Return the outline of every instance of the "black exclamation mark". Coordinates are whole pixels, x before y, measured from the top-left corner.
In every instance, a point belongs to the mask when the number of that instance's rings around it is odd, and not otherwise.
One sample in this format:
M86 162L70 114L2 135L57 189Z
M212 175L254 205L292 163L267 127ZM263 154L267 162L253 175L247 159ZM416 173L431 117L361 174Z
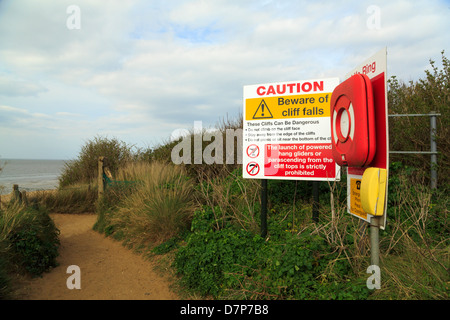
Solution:
M264 117L264 103L262 103L261 106L262 109L260 110L262 111L261 116Z

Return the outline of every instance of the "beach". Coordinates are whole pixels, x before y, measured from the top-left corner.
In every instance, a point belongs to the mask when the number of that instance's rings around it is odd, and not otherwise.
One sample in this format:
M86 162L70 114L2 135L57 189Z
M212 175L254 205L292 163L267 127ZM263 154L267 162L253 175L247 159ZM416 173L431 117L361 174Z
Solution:
M14 185L17 184L20 191L27 191L27 192L43 190L49 190L58 188L59 184L59 179L68 160L53 160L31 159L0 159L0 194L5 195L10 194Z

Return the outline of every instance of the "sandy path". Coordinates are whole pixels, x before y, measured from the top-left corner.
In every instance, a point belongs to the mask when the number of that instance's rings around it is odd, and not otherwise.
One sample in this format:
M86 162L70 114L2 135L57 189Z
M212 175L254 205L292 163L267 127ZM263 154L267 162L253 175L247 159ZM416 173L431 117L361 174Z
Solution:
M145 261L142 257L123 247L120 243L107 238L91 229L96 220L96 214L52 214L51 216L61 232L60 237L61 243L58 260L59 266L46 273L40 278L25 281L17 293L20 299L65 300L69 299L86 300L96 299L101 300L126 300L131 299L135 300L146 299L157 300L161 299L172 300L179 298L169 289L169 283L153 270L153 264L149 261ZM71 274L65 273L70 265L79 265L81 276L81 289L68 289L66 283Z

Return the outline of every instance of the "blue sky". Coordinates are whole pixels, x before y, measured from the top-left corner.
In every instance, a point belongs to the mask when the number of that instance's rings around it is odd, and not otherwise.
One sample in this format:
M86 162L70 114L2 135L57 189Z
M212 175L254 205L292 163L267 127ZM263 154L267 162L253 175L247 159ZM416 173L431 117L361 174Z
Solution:
M394 75L405 82L422 78L431 58L439 63L441 50L450 51L450 1L305 1L181 0L159 1L131 0L123 1L61 0L57 1L3 0L0 4L0 158L75 159L83 144L97 135L117 138L137 147L150 147L167 140L175 130L192 128L195 121L202 121L205 127L212 126L227 116L233 118L241 112L243 86L250 84L335 77L343 78L346 72L386 46L388 53L388 76ZM66 21L74 16L66 11L71 4L79 8L80 29L69 29Z

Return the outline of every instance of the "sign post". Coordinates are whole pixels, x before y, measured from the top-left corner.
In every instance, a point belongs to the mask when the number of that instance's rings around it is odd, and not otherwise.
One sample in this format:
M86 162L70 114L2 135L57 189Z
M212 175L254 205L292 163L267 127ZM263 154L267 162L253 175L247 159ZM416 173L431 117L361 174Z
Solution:
M243 178L262 179L261 208L261 233L264 237L267 232L267 179L291 180L328 181L340 180L340 168L333 159L331 153L330 104L331 93L339 83L339 78L328 78L302 81L283 82L244 86L243 98ZM314 221L318 220L317 209L314 213Z
M384 230L386 222L387 196L383 204L383 214L379 216L369 214L363 210L361 199L361 184L363 175L367 168L372 167L380 168L386 170L388 176L389 153L388 128L387 91L387 55L386 48L384 48L355 68L346 75L346 79L357 73L366 75L370 80L373 92L374 119L375 131L376 150L372 161L363 167L354 167L349 165L348 169L347 182L348 212L371 224L376 226ZM386 179L386 194L387 192L387 177Z
M261 182L261 218L260 216L261 222L261 237L264 238L267 236L267 185L267 179L262 179Z
M339 179L340 175L339 168L331 156L330 104L330 95L339 82L338 78L274 83L244 86L244 92L243 113L244 117L243 130L243 178L327 181Z
M384 229L386 222L389 143L388 138L387 83L387 55L386 48L384 48L351 71L347 74L343 83L338 86L332 95L331 107L332 117L331 124L333 140L333 155L336 161L348 165L347 186L347 194L348 212L370 224L371 260L371 265L379 266L379 228Z

